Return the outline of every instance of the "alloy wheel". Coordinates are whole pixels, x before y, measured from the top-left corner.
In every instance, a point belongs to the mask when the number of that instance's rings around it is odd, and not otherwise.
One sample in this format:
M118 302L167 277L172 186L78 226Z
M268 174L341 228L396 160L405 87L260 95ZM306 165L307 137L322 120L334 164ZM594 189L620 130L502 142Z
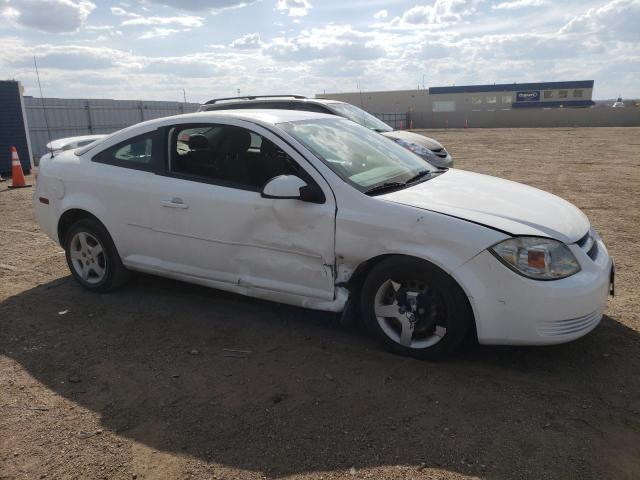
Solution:
M375 316L380 327L391 340L406 348L423 349L437 344L446 334L446 307L443 298L439 293L424 282L417 280L396 280L388 279L377 290L374 301Z
M106 258L103 246L95 236L88 232L81 231L76 233L71 239L69 251L71 262L75 271L82 280L90 284L98 284L103 280L106 274L107 266Z

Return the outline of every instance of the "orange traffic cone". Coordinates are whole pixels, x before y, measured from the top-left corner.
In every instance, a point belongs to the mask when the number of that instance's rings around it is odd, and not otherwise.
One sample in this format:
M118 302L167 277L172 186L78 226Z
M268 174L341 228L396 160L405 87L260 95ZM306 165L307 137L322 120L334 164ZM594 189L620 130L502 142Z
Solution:
M20 161L16 149L13 145L11 148L12 172L12 185L9 186L9 188L19 188L30 187L31 185L26 184L24 175Z

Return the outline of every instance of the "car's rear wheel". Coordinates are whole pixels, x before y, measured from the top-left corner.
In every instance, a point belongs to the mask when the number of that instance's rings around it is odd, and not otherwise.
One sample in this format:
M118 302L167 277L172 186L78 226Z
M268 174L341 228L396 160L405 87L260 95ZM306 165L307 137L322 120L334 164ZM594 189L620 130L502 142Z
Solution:
M455 350L462 342L471 330L473 316L467 298L457 283L438 267L414 258L399 256L385 259L373 268L364 282L361 297L361 308L364 320L369 331L393 352L410 356L435 358Z
M118 253L109 234L102 224L92 218L85 218L73 224L65 235L65 242L64 246L68 265L72 274L81 285L89 290L99 292L105 292L118 287L126 281L128 272L123 265Z

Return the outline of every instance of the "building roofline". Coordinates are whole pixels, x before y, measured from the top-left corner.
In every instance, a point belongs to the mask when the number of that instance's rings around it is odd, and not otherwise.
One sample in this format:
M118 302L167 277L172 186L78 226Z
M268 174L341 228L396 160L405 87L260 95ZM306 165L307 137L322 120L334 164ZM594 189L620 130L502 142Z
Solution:
M343 92L333 92L319 93L315 94L315 98L322 98L327 96L342 95L355 95L386 94L409 93L415 94L416 93L422 93L427 94L428 89L405 89L403 90L393 90L371 91L365 90L361 91Z
M471 85L463 86L433 87L429 88L429 95L460 93L480 93L489 92L535 90L566 89L583 88L593 88L594 84L594 80L582 80L580 81L541 82L527 83L493 84L487 85Z

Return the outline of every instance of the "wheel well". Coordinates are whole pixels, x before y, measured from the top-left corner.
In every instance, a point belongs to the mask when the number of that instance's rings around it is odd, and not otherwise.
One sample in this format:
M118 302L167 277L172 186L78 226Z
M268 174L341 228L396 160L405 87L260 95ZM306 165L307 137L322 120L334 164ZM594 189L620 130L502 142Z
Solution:
M90 218L95 220L101 223L99 219L92 214L84 210L80 209L71 209L63 213L58 223L58 237L60 245L64 245L65 237L71 226L81 219Z
M472 331L470 333L477 342L477 331L475 315L469 299L464 290L456 280L447 272L436 265L421 258L408 255L396 254L383 254L365 261L358 265L353 273L345 285L350 293L350 300L357 300L353 304L358 306L359 311L359 294L365 279L373 268L382 261L392 257L402 257L414 259L419 262L428 263L441 271L449 277L462 292L466 300L468 309L471 313L473 320L471 323Z
M359 293L363 283L372 268L383 260L395 256L392 254L384 254L364 261L358 265L353 273L345 285L352 295Z

